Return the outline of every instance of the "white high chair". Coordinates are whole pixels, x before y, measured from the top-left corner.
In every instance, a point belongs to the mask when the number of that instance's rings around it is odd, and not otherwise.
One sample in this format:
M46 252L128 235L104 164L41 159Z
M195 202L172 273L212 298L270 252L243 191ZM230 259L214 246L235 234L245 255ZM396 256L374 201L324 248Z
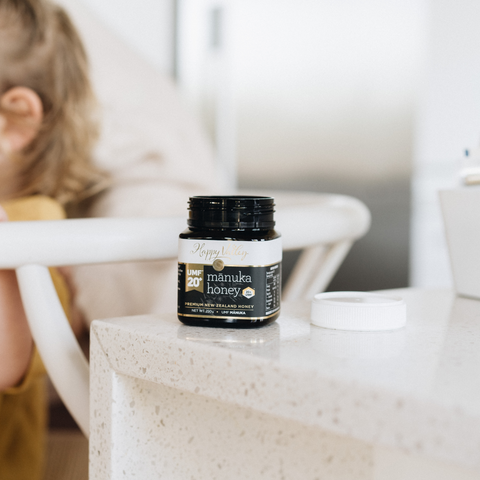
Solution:
M32 222L0 223L0 269L16 269L23 303L32 333L47 370L61 398L85 435L89 436L89 370L87 362L68 323L57 296L47 266L58 266L176 258L178 235L186 226L186 218L121 219L106 218ZM303 252L285 289L285 299L292 300L311 297L315 293L324 289L338 268L353 242L365 234L370 224L370 214L364 204L351 197L333 195L281 193L276 196L277 208L276 219L278 230L282 233L284 250L302 249Z

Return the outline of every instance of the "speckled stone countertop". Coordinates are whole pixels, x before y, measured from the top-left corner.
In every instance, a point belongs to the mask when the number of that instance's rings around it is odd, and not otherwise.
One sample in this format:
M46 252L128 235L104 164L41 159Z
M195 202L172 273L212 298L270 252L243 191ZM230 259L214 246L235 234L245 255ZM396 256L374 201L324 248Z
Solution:
M456 297L451 291L405 289L393 291L405 299L407 306L407 326L401 330L379 333L355 333L323 329L309 324L310 304L284 304L279 321L260 329L230 330L183 326L174 315L132 317L93 322L92 332L116 372L299 422L372 444L395 448L474 468L480 468L480 301Z

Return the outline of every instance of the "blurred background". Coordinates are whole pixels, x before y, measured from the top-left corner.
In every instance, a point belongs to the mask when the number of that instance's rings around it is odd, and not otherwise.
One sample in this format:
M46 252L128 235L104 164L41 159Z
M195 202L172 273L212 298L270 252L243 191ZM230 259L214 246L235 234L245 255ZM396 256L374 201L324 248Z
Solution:
M450 286L451 278L436 190L456 185L456 170L464 149L478 144L480 129L480 2L470 0L248 0L82 0L157 69L175 81L215 145L219 163L232 187L302 190L348 194L360 199L372 210L372 228L365 238L357 242L329 288L336 290L367 290L409 286ZM294 254L286 258L286 267L293 260Z

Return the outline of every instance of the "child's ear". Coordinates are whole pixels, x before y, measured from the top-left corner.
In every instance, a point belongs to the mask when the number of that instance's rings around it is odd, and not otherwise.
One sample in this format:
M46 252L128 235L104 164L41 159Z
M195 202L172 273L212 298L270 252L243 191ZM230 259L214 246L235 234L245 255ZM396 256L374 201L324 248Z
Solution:
M19 152L30 144L37 135L43 119L43 106L40 98L36 92L29 88L25 87L13 87L3 94L0 98L0 134L12 152Z

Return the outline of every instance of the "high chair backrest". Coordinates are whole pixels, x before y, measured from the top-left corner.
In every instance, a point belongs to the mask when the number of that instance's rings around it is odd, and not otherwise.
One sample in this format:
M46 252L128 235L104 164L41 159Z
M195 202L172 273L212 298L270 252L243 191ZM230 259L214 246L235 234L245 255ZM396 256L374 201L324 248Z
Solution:
M48 267L130 261L144 261L169 258L174 259L177 254L178 234L186 227L185 217L122 219L104 218L33 222L8 222L0 224L0 269L16 269L23 303L33 336L48 373L60 396L85 435L89 436L89 373L88 364L67 321L49 274ZM362 203L352 197L300 193L278 194L276 219L278 230L282 233L284 250L302 249L303 253L285 289L284 299L291 300L310 298L315 293L324 289L342 261L352 243L368 230L370 223L370 213Z

